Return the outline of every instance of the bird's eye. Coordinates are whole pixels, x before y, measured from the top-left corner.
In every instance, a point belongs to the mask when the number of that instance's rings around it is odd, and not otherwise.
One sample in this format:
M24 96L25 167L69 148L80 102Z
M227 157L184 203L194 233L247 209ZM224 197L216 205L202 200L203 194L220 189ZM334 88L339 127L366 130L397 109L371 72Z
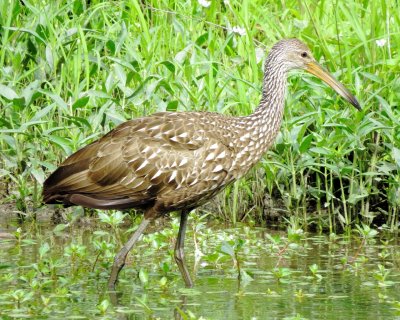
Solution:
M306 58L308 56L307 52L302 52L301 55L301 57Z

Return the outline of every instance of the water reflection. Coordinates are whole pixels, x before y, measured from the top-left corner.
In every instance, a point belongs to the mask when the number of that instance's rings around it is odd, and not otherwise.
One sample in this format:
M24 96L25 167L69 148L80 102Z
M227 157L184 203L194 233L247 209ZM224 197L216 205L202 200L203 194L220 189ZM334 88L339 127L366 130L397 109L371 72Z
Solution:
M192 315L209 319L278 319L297 316L308 319L392 319L400 316L400 259L398 238L378 236L374 241L363 244L360 239L338 237L333 240L323 236L308 236L297 242L288 243L285 232L258 229L243 231L243 229L225 229L219 226L213 226L210 233L196 234L196 245L202 254L199 264L190 271L196 274L195 289L186 289L172 258L173 238L167 238L161 247L154 244L152 239L142 242L132 254L115 292L108 292L107 283L112 256L99 259L93 269L98 253L94 245L101 227L75 227L60 233L53 232L54 226L44 223L22 225L22 238L18 242L13 235L17 227L14 223L0 223L1 232L12 236L0 240L0 316L28 314L38 316L44 312L54 320L69 317L89 317L105 315L120 319L136 319L159 318L187 319ZM247 275L246 281L237 281L237 266L230 256L221 253L221 244L240 238L246 241L238 255L241 268ZM195 246L190 230L186 247L188 265L193 266ZM148 282L144 283L138 275L141 269L148 273ZM169 262L172 268L165 273L161 272L160 264ZM99 307L104 298L112 303L105 311ZM25 300L17 308L16 291ZM105 227L101 236L105 239L111 231ZM165 286L160 285L162 276L168 278Z

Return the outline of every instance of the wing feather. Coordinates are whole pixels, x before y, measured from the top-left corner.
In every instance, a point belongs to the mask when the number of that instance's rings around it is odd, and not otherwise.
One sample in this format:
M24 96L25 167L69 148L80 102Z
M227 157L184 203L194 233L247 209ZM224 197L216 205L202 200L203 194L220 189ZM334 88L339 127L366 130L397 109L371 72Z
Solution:
M127 207L132 207L152 202L156 199L165 199L174 195L179 203L184 203L186 198L201 197L202 190L209 192L206 181L211 181L217 187L212 187L210 192L223 185L230 165L224 159L208 156L210 148L217 146L221 149L220 153L229 156L230 150L213 136L205 131L195 116L185 118L174 113L159 113L150 117L135 119L122 124L97 141L85 147L72 155L45 181L43 193L45 202L52 203L58 201L68 204L67 199L80 199L81 203L91 203L89 199L109 199L111 204L113 199ZM206 162L210 162L215 172L204 170ZM70 195L82 195L82 197L74 197Z

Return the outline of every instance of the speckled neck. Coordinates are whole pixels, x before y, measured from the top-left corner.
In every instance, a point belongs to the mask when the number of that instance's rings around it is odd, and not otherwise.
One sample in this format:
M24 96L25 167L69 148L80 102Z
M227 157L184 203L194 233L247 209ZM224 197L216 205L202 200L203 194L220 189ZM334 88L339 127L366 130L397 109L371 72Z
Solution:
M270 140L275 138L279 130L282 121L285 99L286 87L287 73L282 66L279 66L277 61L269 57L265 64L265 69L262 92L262 97L259 104L254 113L247 117L250 123L254 122L257 127L266 127L264 139Z
M272 51L265 62L265 69L262 92L262 97L259 104L254 113L246 117L239 117L232 121L231 128L236 126L235 136L229 144L238 150L232 165L232 177L237 178L242 176L261 159L261 158L274 141L280 129L283 116L283 112L285 99L287 72L284 65L279 60L279 56Z

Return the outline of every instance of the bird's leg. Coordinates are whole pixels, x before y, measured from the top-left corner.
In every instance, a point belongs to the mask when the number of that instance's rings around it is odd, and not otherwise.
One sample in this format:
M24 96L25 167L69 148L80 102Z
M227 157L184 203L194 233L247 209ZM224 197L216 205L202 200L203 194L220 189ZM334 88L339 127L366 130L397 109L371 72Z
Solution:
M115 257L110 276L109 280L108 285L109 290L115 290L115 286L118 279L119 272L121 271L125 264L127 255L139 238L151 220L145 217L144 217L141 223L130 239L128 241L122 248Z
M175 246L174 257L180 271L184 280L185 284L187 288L193 287L193 281L192 281L188 270L185 262L184 251L184 247L185 233L187 224L187 220L189 212L188 210L182 210L181 215L180 226L177 239Z

